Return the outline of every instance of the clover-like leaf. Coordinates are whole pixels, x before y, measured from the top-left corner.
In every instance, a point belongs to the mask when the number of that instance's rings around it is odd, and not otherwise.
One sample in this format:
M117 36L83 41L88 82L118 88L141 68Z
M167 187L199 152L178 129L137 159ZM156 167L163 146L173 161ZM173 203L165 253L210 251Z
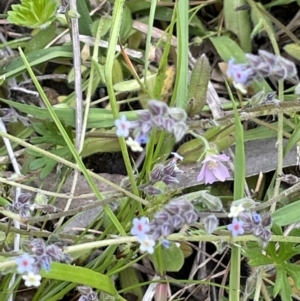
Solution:
M55 18L57 7L57 2L54 0L21 0L21 4L12 5L12 11L8 11L8 17L7 19L10 23L30 28L38 28L43 29L49 26Z

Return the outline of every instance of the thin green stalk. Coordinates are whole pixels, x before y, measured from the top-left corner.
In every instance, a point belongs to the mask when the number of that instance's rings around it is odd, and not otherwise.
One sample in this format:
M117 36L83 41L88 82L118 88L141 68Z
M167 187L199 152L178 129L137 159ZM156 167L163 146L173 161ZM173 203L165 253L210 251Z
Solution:
M259 301L261 288L262 282L262 277L263 269L261 269L258 273L257 275L256 284L255 292L253 301Z
M234 110L235 129L236 143L234 163L235 167L234 178L234 200L240 199L244 197L245 181L245 161L244 138L244 132L235 103L235 101L229 86L226 81L226 85ZM240 264L241 260L241 246L235 244L231 244L231 250L230 273L230 280L229 299L232 301L239 301L240 291L240 280L241 268Z
M115 59L115 51L117 44L120 29L122 20L123 8L126 0L116 0L114 6L113 14L112 19L112 24L109 41L109 46L107 50L107 55L104 72L110 103L113 115L115 119L118 119L119 117L118 107L113 87L112 75L114 59ZM125 165L133 192L135 195L139 195L137 186L131 164L124 137L119 137L119 141Z
M241 247L237 245L232 245L231 250L230 272L229 289L229 300L232 301L239 301L240 299L240 282L241 256Z
M79 147L80 152L82 151L84 144L85 137L89 112L90 105L92 96L93 84L93 80L89 80L85 104L84 116L83 121L82 128L82 132L81 139ZM93 59L97 64L98 60L99 46L98 47L101 37L101 31L103 27L103 19L102 17L99 21L96 34L94 47L93 50ZM91 63L90 79L93 79L95 75L95 65Z
M145 164L146 178L147 176L146 181L148 181L148 177L151 171L152 167L152 158L154 151L155 142L157 130L155 128L152 133L151 138L148 144L147 143L146 152L146 159Z
M273 30L269 26L268 22L265 22L265 16L262 11L261 4L257 3L252 0L247 0L251 8L263 23L264 29L267 33L270 39L275 54L279 56L280 54L280 50L277 43L276 38L273 33ZM277 173L276 171L277 176L282 174L283 164L283 120L284 120L282 112L278 112L278 129L277 142L278 158ZM284 97L284 93L283 80L278 80L278 99L283 101ZM277 196L279 193L281 179L277 177L274 190L274 196ZM270 209L272 213L276 208L276 203L273 203Z
M150 10L148 22L148 29L146 37L145 57L144 68L144 84L146 87L147 89L147 74L149 62L149 59L148 61L151 45L151 39L152 35L151 34L153 27L154 20L156 7L157 5L157 0L152 0Z
M171 103L171 106L176 99L176 106L181 108L186 109L187 105L188 83L188 59L189 47L188 43L189 31L189 21L188 23L189 15L189 1L181 0L177 0L175 8L173 8L177 10L177 36L178 40L177 51L177 69L181 71L177 73L177 74L174 92Z
M255 241L259 242L259 238L252 235L246 235L233 237L229 235L224 235L220 236L214 235L203 235L203 233L198 235L190 235L179 233L169 235L167 238L168 240L173 241L193 241L197 242L201 241L206 242L226 242L231 243ZM66 246L63 251L71 255L84 250L88 250L101 248L106 246L133 243L137 242L139 238L132 236L122 236L122 237L98 241L94 241L71 246ZM294 236L284 236L272 235L269 241L279 242L296 243L300 243L300 237ZM0 269L16 266L16 263L14 259L0 262ZM240 265L240 260L234 263L237 267ZM234 294L239 293L239 287L235 293ZM235 253L236 259L239 253ZM235 279L232 280L235 281Z
M166 44L164 48L163 56L162 56L159 68L159 73L156 79L155 88L155 97L159 97L157 96L160 95L163 82L165 74L166 66L168 61L168 57L170 52L171 42L173 30L176 22L176 10L173 10L172 18L168 30L168 34ZM151 159L152 163L156 161L160 158L165 159L173 148L174 144L174 139L170 140L168 135L164 131L160 133L158 141L156 146L155 151ZM167 145L166 143L167 140ZM164 150L163 148L164 145Z

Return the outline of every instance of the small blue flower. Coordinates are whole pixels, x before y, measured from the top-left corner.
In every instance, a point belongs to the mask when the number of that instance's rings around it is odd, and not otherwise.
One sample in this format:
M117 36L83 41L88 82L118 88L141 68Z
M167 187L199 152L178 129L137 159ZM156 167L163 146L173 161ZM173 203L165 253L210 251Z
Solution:
M244 232L243 225L243 221L239 221L235 218L233 218L232 223L227 226L227 229L232 232L232 236L236 236L240 234L243 234Z
M259 224L262 220L262 219L261 215L255 212L253 212L252 215L253 219L256 224Z
M18 273L22 274L26 272L26 273L34 271L33 270L33 264L35 261L33 257L26 253L23 254L23 255L17 258L16 259L17 269Z
M147 235L150 229L150 226L147 218L145 217L141 217L140 219L136 218L133 219L133 226L130 231L133 236L137 236L139 239L143 240Z
M115 125L117 128L116 135L119 137L128 137L129 133L129 131L131 123L129 120L128 122L125 115L122 115L120 119L115 120Z
M147 135L143 134L140 135L135 138L135 142L136 140L139 144L143 145L141 144L145 144L149 141L149 137Z
M165 239L162 240L162 245L166 248L168 249L169 248L171 243L170 242L169 240Z

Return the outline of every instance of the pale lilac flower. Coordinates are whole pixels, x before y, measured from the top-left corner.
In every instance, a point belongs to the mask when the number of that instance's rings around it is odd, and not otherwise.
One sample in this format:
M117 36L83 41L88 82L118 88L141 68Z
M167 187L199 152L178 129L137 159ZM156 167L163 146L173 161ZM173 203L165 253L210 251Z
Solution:
M143 148L138 141L134 140L130 137L126 140L126 144L130 147L133 152L142 152L143 150Z
M40 275L36 274L32 273L34 272L30 272L26 275L24 275L23 274L22 279L25 280L25 286L29 287L32 286L36 287L40 286L42 277Z
M16 258L17 269L18 273L22 274L26 272L31 272L33 269L33 265L34 261L35 261L33 257L26 253L25 253L20 257Z
M127 121L126 117L125 115L121 115L121 118L116 120L115 121L115 125L117 128L116 135L119 137L128 137L129 133L130 125L130 121Z
M33 274L39 274L40 270L41 270L43 266L44 268L47 272L50 270L52 261L69 263L71 261L71 257L67 254L64 254L57 244L46 245L45 241L41 239L34 239L28 242L24 242L24 246L26 250L30 250L33 254L32 257L34 258L34 262L32 264L32 270Z
M234 64L234 60L232 57L228 63L227 76L231 78L233 78L234 82L237 83L244 85L245 85L250 81L248 80L254 77L252 76L256 73L255 72L251 67L250 65L246 64Z
M297 75L297 70L296 65L292 62L280 56L275 55L269 52L263 50L259 50L257 55L249 54L245 54L248 61L247 63L237 64L234 63L234 59L229 60L227 72L227 76L233 78L233 82L234 86L244 90L253 80L261 80L264 78L272 77L277 80L288 80L296 83L299 81Z
M218 155L213 154L208 156L204 159L202 163L203 165L199 174L196 181L201 182L203 179L205 182L205 184L211 184L217 180L222 182L226 180L225 179L230 177L230 175L227 167L222 163L220 162L227 162L231 158L224 154Z
M150 223L150 230L148 234L155 240L156 240L162 236L165 238L176 230L181 228L185 225L183 224L192 225L198 220L198 216L195 209L193 204L189 201L184 199L177 199L164 206L161 211L154 214L153 219Z
M233 218L232 223L227 226L227 229L232 232L232 236L236 236L240 234L243 234L244 232L243 225L243 221L239 221L235 218Z
M153 254L154 252L155 241L152 239L147 235L142 239L138 238L138 240L140 244L140 251L143 252L148 252L149 254Z
M147 232L149 232L150 228L150 226L147 218L145 217L141 217L140 219L136 218L133 219L133 226L131 230L131 234L138 237L139 239L143 239L147 236Z
M232 217L238 217L240 213L244 211L245 210L242 204L237 205L239 206L231 206L230 210L230 214L229 212L228 217L234 218Z

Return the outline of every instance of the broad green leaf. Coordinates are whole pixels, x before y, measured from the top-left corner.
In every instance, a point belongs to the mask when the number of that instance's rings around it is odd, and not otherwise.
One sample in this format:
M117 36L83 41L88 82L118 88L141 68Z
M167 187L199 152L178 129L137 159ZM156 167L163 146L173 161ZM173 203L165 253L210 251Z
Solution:
M92 154L101 152L102 153L109 152L109 153L113 152L117 152L120 151L120 146L117 137L113 138L108 138L102 137L96 138L90 137L92 138L87 138L85 139L83 151L81 153L82 158L92 155Z
M175 245L175 243L172 243L169 248L162 248L162 259L164 263L165 270L169 272L175 272L179 271L182 267L184 263L184 256L182 250Z
M251 26L249 14L249 10L238 10L236 9L247 4L247 0L224 0L223 5L224 17L225 21L226 29L234 33L237 37L240 45L242 49L246 52L250 53L252 48L250 36L251 32Z
M283 48L287 53L293 57L298 60L300 60L300 45L295 43L290 43L292 44L288 44L283 47Z
M299 266L298 264L286 263L283 266L284 268L287 272L293 279L296 287L298 288L296 289L300 289L300 271Z
M280 226L284 226L299 222L300 220L300 200L295 202L294 202L283 207L277 210L272 214L272 221Z
M21 4L12 5L12 11L8 11L8 21L13 24L30 28L38 28L43 29L49 26L55 18L56 11L57 7L57 2L54 0L21 0Z
M127 7L128 6L132 13L139 11L145 10L150 8L151 4L150 2L137 0L130 0L126 2Z
M0 197L0 205L1 207L5 207L5 206L10 204L10 202L1 196Z
M37 122L33 123L33 128L35 132L39 134L39 137L34 137L29 140L33 144L41 144L43 143L52 144L56 146L62 146L66 145L66 143L57 128L53 122L43 122L45 123L40 122ZM72 137L72 134L70 126L69 128L65 128L68 133L70 138Z
M198 113L200 113L206 103L208 83L209 83L210 75L211 70L209 62L206 56L202 55L196 62L191 74L190 84L188 88L188 93L187 100L188 102L187 109L189 116L193 116Z
M282 301L292 301L291 294L292 296L292 291L287 277L286 272L282 266L277 266L276 269L276 280L273 292L275 298L279 292L280 293Z
M49 27L43 30L38 32L37 34L33 36L31 40L26 43L26 46L24 51L25 53L29 53L35 50L42 49L53 39L56 37L56 31L57 25L54 23L52 23Z
M244 248L243 253L244 256L247 257L250 266L259 266L263 265L272 264L274 263L273 259L269 256L264 255L261 248L257 243L253 242L249 243L248 243L246 248Z
M121 271L119 275L120 277L120 283L122 288L125 289L129 287L133 287L131 289L126 292L130 293L133 296L136 301L138 301L142 300L144 294L141 286L137 285L140 283L140 278L137 270L131 267L129 267L126 269Z
M54 160L47 157L39 157L40 155L39 156L38 154L38 158L33 158L31 162L29 164L29 169L32 170L37 170L41 168L43 168L42 169L39 175L40 179L45 179L51 172L57 164L58 163ZM64 147L48 151L50 152L65 159L70 160L72 159L72 156L67 146ZM34 153L32 152L28 152L32 155Z

